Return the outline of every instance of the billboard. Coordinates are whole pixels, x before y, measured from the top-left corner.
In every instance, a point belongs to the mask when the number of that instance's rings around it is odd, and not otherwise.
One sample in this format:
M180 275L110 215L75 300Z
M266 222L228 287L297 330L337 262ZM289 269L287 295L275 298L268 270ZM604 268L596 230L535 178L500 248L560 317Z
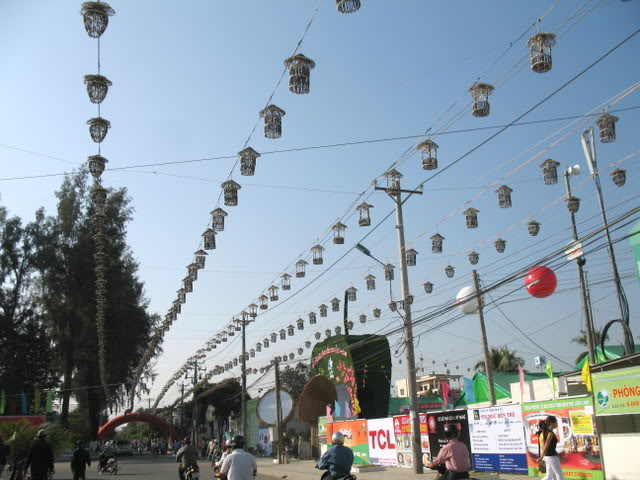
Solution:
M463 443L470 449L469 430L467 416L467 410L453 410L428 414L428 427L430 450L431 457L436 458L440 450L448 441L444 436L444 426L448 424L457 424L459 431L459 440Z
M412 439L412 432L411 417L408 415L393 416L393 422L395 438L397 466L402 467L413 467ZM420 422L421 446L423 454L423 459L425 454L429 455L429 439L427 429L427 415L421 412L419 415Z
M632 367L603 372L592 373L592 379L593 393L595 401L595 415L600 416L605 415L640 414L640 367Z
M387 466L397 466L394 424L392 418L382 418L384 419L367 420L367 426L369 441L369 457L372 464Z
M326 428L326 434L327 442L329 443L334 432L340 431L345 437L345 441L344 445L349 447L353 450L354 456L354 465L370 464L368 442L367 420L353 420L346 421L327 423Z

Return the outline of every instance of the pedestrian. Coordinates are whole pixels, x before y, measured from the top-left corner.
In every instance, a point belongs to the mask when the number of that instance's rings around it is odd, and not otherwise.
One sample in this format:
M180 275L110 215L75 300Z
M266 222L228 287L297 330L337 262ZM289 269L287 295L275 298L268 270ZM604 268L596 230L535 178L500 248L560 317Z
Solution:
M54 473L54 459L52 446L46 441L47 435L46 430L42 429L37 432L36 438L31 445L25 462L24 469L26 472L31 467L31 480L48 480L48 473Z
M71 470L73 474L73 480L85 479L86 466L88 468L91 464L91 458L89 453L84 448L83 442L79 439L76 443L76 447L72 453L71 466Z
M230 446L234 451L226 457L222 463L218 477L226 476L227 480L252 480L257 474L257 464L254 456L250 453L244 450L246 442L243 436L238 435L234 437Z
M2 474L7 464L10 453L10 446L4 442L0 435L0 479L2 478Z
M542 445L542 450L539 462L539 467L544 462L546 469L546 474L542 480L563 480L563 475L559 459L556 448L558 442L558 438L554 431L554 430L558 428L558 422L555 416L550 415L545 419L544 430L539 437L539 445Z
M284 460L285 464L289 464L289 458L291 446L290 440L287 435L286 432L283 432L282 437L282 444Z

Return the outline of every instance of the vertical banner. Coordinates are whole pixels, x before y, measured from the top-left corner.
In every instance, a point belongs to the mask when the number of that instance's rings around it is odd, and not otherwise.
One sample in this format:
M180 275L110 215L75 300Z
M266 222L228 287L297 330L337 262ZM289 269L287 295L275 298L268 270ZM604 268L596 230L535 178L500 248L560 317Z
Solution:
M395 440L394 422L393 418L382 418L384 419L367 420L367 426L369 441L369 456L372 464L387 466L397 466L397 462Z
M463 443L470 449L469 432L467 416L467 410L453 410L434 413L428 415L428 427L430 450L431 457L435 458L438 454L440 450L448 441L444 436L444 426L450 424L454 424L458 426L459 433L459 440Z
M541 402L526 403L522 405L523 416L526 432L526 441L529 475L538 475L539 446L536 433L538 422L545 419L550 415L556 416L558 423L558 428L555 433L558 437L557 451L565 478L588 478L594 480L603 480L601 454L595 427L592 401L591 397L580 397L578 398L564 399Z
M345 441L344 445L349 447L353 450L354 456L354 465L370 464L368 443L367 420L353 420L347 421L328 423L326 426L326 433L327 443L329 443L334 432L340 431L345 436Z
M400 416L394 416L393 420L395 439L397 466L409 468L413 466L412 439L412 432L411 417L408 415L402 415ZM427 428L427 415L423 413L419 413L420 424L421 444L423 455L428 455L430 446Z
M320 448L320 455L322 455L326 452L328 448L327 446L330 441L330 438L327 442L327 426L328 422L327 417L318 417L318 440Z
M472 466L474 470L507 473L527 474L528 470L523 418L520 405L506 405L486 408L468 410L468 419Z

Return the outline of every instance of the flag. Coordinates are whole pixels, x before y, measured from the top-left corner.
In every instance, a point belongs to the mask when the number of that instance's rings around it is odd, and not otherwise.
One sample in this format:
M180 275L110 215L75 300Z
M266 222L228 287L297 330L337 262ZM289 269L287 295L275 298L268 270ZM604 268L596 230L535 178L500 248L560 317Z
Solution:
M464 378L463 380L464 384L464 391L467 403L475 403L475 397L473 380L468 378Z
M555 393L556 389L555 388L555 383L553 379L554 375L553 374L553 366L551 360L548 360L545 366L545 372L551 380L553 392Z
M4 390L2 390L0 394L0 415L3 415L5 410L6 402L6 394Z
M581 375L582 377L583 382L589 392L592 392L592 380L591 376L590 365L588 361L585 361L583 366Z
M41 397L41 391L37 389L34 392L34 415L38 415L40 411Z
M52 413L53 409L53 392L49 391L47 391L46 396L46 403L45 412L48 413Z
M440 387L442 394L443 399L443 403L445 406L448 405L449 396L450 390L450 386L448 382L444 381L440 383Z
M521 403L524 395L525 385L525 375L523 367L519 363L518 368L518 374L521 393Z
M21 406L22 414L25 414L25 416L28 412L27 396L26 393L22 392L21 395Z

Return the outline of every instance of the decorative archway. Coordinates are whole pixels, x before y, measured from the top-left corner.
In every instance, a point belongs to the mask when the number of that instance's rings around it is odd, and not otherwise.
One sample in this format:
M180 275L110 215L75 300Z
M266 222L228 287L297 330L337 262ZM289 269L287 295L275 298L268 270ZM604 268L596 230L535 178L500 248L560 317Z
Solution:
M122 415L114 418L110 420L99 429L98 434L98 440L104 440L112 434L118 426L128 423L135 422L142 422L150 424L158 428L168 435L169 437L173 439L177 438L177 433L173 426L160 416L144 413L139 413L135 412Z

